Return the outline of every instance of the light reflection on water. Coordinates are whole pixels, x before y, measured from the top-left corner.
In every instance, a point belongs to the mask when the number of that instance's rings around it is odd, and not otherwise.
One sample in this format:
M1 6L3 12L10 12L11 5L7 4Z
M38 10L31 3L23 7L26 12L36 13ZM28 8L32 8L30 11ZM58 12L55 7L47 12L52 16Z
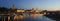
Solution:
M19 15L21 16L16 16L19 18L14 21L55 21L53 20L52 20L44 16L41 15L43 14L31 14L27 16Z

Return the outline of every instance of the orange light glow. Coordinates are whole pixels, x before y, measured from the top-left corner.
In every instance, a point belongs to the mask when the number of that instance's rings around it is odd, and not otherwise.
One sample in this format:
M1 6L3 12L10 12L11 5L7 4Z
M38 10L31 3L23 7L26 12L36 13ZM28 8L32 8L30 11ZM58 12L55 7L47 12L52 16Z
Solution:
M35 16L38 16L40 14L35 14Z
M17 12L25 12L25 10L17 10Z
M25 16L19 15L19 19L23 19L24 17Z

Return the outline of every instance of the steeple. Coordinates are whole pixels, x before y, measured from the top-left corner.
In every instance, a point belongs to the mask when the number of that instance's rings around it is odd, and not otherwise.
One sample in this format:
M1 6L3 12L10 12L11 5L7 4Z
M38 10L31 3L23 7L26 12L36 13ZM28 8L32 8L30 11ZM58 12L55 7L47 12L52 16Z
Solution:
M15 9L14 3L11 8L11 9Z
M11 13L15 12L15 10L14 3L11 7L10 13L11 11Z

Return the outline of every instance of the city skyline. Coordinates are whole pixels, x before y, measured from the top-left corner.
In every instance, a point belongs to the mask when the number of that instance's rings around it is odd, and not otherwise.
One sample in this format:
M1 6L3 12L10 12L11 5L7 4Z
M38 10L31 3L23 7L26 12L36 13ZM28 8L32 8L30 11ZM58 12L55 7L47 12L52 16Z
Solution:
M36 8L40 9L49 10L60 10L60 5L59 7L60 3L60 0L0 0L0 6L3 7L3 6L9 8L14 4L16 8L28 9L32 9L32 8L36 9Z

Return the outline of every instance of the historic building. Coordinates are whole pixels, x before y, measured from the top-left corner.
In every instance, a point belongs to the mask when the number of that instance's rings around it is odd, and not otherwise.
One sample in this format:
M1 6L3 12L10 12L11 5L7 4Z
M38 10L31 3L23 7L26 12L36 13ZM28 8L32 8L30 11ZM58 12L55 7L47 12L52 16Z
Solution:
M24 13L26 11L23 9L18 9L17 8L16 13Z
M16 11L15 6L13 4L10 9L10 13L15 13Z
M38 8L35 9L33 8L29 10L20 9L16 9L14 5L12 5L12 7L10 9L10 13L28 13L26 12L33 13L38 13L39 12Z

